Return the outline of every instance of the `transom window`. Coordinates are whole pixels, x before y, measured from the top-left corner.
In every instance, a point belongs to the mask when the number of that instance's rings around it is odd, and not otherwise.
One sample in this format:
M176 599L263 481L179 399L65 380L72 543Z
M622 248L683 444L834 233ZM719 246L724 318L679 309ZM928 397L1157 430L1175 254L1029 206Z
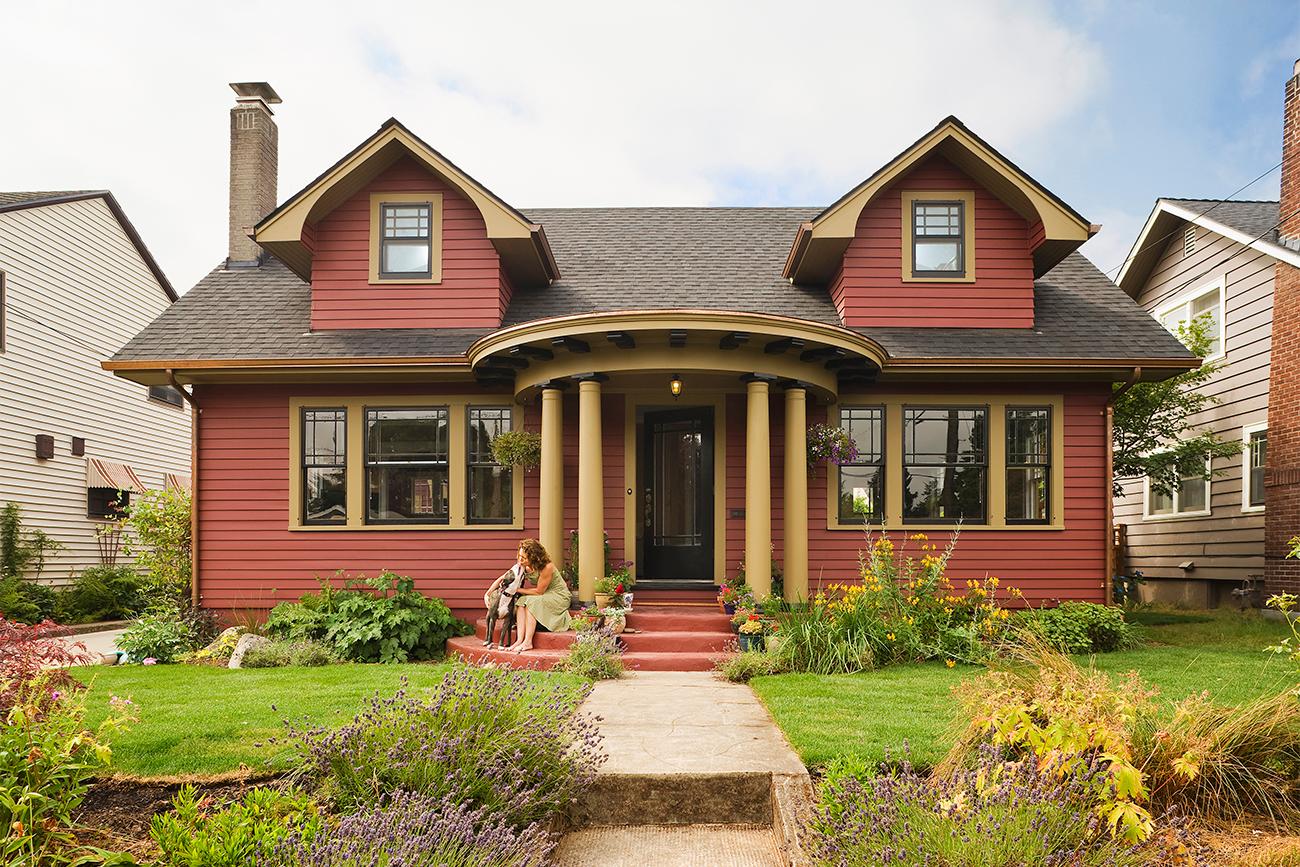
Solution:
M381 278L429 278L432 274L432 204L428 202L418 203L385 203L381 205L380 274Z
M347 517L346 456L347 412L342 408L303 409L302 418L302 444L303 522L309 524L343 524Z
M508 406L496 407L469 407L468 412L467 443L468 490L467 519L469 523L510 523L513 517L513 467L504 466L496 462L491 449L491 442L497 436L511 429L512 411Z
M984 523L987 519L987 409L980 407L905 407L903 421L903 520L914 523Z
M959 201L935 201L915 200L912 207L913 276L959 277L965 275L964 227L965 213L964 203Z
M852 438L858 450L858 457L854 462L839 465L839 520L843 523L857 523L882 522L884 515L884 407L857 407L845 406L840 409L840 425Z
M1205 516L1210 514L1209 498L1210 494L1210 485L1208 479L1200 475L1192 475L1181 478L1174 491L1168 494L1160 492L1150 487L1149 480L1147 486L1147 517ZM1207 457L1206 472L1210 471L1210 465Z
M1160 322L1171 332L1177 334L1180 327L1192 320L1204 317L1210 342L1206 358L1216 358L1224 355L1224 318L1222 282L1210 287L1199 289L1192 293L1181 297L1159 309L1156 315Z
M1243 458L1244 466L1244 507L1250 509L1259 509L1265 507L1265 473L1267 458L1267 429L1257 429L1247 431Z
M1048 523L1050 519L1051 421L1050 409L1046 407L1008 407L1006 413L1006 522L1019 524Z
M365 456L367 502L366 523L446 523L449 517L449 412L447 406L435 407L366 409Z

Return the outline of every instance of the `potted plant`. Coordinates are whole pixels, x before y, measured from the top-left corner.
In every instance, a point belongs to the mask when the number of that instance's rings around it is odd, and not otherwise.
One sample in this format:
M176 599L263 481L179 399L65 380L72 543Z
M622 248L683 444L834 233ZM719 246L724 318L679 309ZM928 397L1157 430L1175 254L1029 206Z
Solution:
M622 596L621 607L631 610L633 591L636 582L631 573L633 562L629 560L622 560L607 568L607 577L616 579L623 588L616 592Z
M603 618L605 627L609 629L612 634L619 634L624 631L626 624L626 609L615 607L604 609L600 612Z
M760 650L764 649L764 635L766 628L763 620L756 614L751 614L748 619L738 627L740 651Z
M504 467L519 466L528 471L540 466L541 450L541 436L537 433L520 430L510 430L499 434L491 440L490 447L494 460Z
M807 431L807 460L810 474L815 473L816 467L824 461L837 466L857 460L858 450L855 442L846 430L837 426L822 423L810 426Z
M733 615L730 622L733 633L738 633L739 627L749 619L750 611L746 609L739 609Z
M622 607L622 594L626 588L622 580L616 576L611 575L597 579L594 585L595 604L598 609L606 609L612 606Z
M593 605L586 605L572 617L574 631L580 632L592 631L600 627L604 619L600 609Z
M753 597L749 588L743 584L735 585L722 585L720 596L725 614L734 615L738 607L753 608Z

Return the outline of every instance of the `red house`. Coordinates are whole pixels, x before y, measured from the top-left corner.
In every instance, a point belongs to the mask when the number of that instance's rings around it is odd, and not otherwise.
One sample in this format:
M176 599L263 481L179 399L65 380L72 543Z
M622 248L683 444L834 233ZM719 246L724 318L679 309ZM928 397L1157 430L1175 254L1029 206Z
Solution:
M463 613L478 609L483 588L510 562L520 537L538 536L556 559L568 558L569 531L578 531L578 597L589 600L606 558L634 560L639 593L706 598L744 562L753 589L764 592L773 560L783 571L787 598L806 596L821 584L856 577L865 526L943 537L961 523L953 574L960 579L997 575L1033 600L1107 598L1110 502L1108 405L1114 383L1164 378L1200 362L1076 251L1098 229L952 116L825 208L513 208L394 119L277 207L275 93L264 83L240 84L232 117L230 256L104 366L139 383L185 385L195 407L196 591L214 609L260 608L294 597L336 571L398 570ZM807 431L823 421L850 429L861 453L851 466L807 468ZM495 464L488 443L499 432L520 427L542 433L541 465L535 472Z

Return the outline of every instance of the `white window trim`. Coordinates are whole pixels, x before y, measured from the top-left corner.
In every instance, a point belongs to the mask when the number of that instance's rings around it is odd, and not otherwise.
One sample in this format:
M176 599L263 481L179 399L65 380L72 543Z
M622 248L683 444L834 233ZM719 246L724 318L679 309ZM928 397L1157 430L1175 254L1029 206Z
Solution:
M1143 521L1163 521L1180 520L1199 517L1208 517L1212 515L1212 496L1213 490L1212 459L1207 456L1206 467L1210 477L1205 479L1206 489L1205 501L1207 505L1206 509L1190 512L1176 511L1181 502L1177 490L1173 495L1175 506L1175 511L1169 514L1153 515L1150 511L1150 480L1148 476L1143 479Z
M1219 276L1162 304L1152 312L1153 317L1163 325L1164 316L1179 307L1187 307L1191 301L1216 289L1219 295L1220 317L1220 351L1203 359L1206 363L1222 359L1226 356L1228 335L1226 297L1226 275Z
M1268 428L1267 422L1250 425L1245 425L1242 429L1242 513L1263 513L1266 507L1262 505L1255 506L1250 503L1250 471L1251 455L1249 446L1252 433L1267 432Z

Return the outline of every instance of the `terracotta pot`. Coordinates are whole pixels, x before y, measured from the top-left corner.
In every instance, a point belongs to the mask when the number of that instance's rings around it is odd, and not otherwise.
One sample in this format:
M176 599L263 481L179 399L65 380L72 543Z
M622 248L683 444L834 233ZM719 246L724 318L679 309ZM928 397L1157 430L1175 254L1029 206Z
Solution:
M597 608L602 609L609 607L612 596L609 594L595 593L595 604Z

